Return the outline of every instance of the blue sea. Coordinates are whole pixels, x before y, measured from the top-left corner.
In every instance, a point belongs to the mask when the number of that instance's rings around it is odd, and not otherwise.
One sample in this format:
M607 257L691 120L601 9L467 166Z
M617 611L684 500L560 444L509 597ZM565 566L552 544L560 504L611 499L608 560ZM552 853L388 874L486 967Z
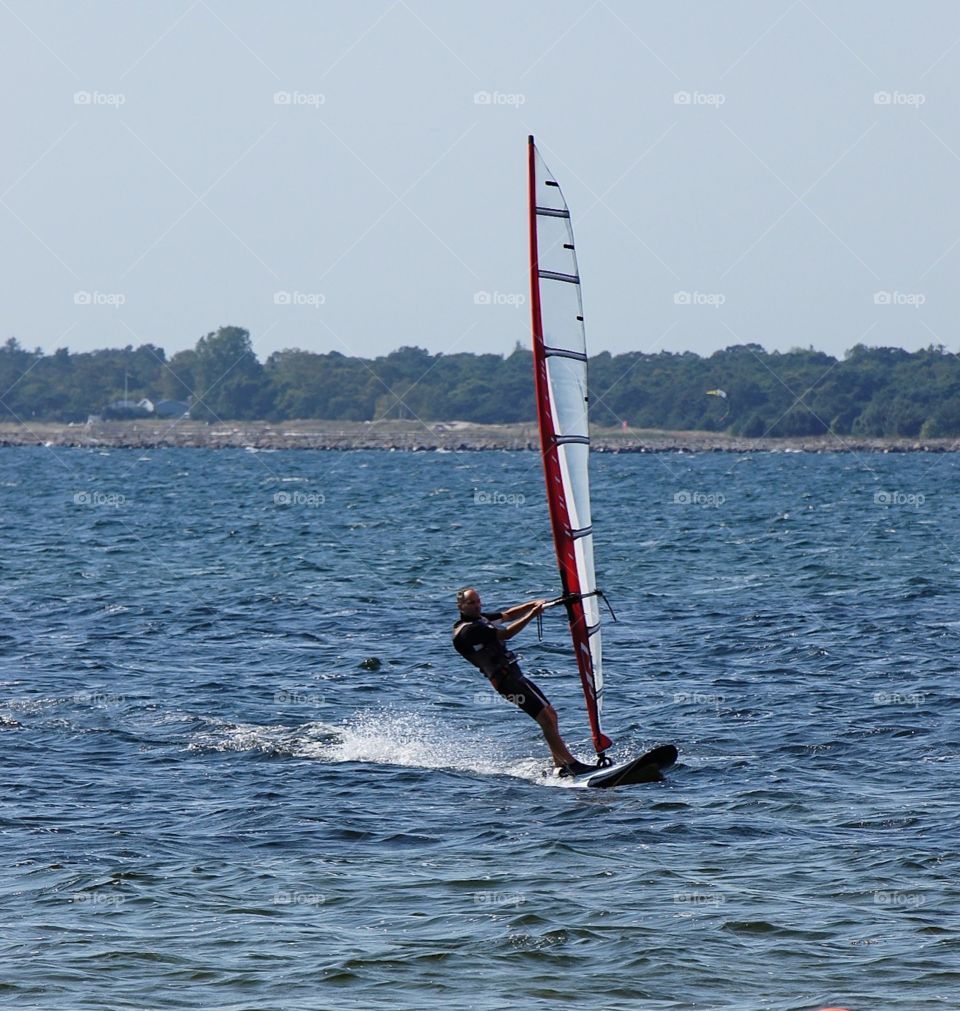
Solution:
M948 454L595 454L592 465L597 576L620 620L605 623L606 727L619 760L666 741L678 744L681 759L663 783L596 792L554 779L537 725L499 697L450 647L456 587L475 583L492 609L559 592L538 456L530 453L250 452L226 450L103 451L42 447L0 449L2 864L0 1008L29 1009L598 1009L929 1011L960 1008L960 739L957 677L960 640L960 511L958 458ZM514 640L525 670L551 698L571 749L588 759L589 733L563 614L556 608Z

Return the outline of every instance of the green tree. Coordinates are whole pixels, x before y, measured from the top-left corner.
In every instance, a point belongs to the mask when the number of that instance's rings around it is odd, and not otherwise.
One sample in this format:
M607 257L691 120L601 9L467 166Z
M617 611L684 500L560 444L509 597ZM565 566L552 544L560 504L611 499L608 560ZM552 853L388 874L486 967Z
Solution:
M192 416L205 420L262 418L272 411L269 394L269 386L263 368L253 352L249 331L229 325L201 338L196 345L193 365L194 401L191 407Z

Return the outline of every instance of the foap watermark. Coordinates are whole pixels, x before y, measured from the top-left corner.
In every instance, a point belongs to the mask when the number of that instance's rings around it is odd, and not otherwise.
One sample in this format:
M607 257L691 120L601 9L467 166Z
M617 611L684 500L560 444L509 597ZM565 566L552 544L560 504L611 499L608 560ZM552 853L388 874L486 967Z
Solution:
M126 697L122 695L110 693L82 690L74 693L73 700L75 704L84 705L90 705L104 707L116 707L126 704Z
M73 293L74 305L87 306L106 306L118 308L126 303L126 297L123 293L92 291L77 291Z
M725 703L725 696L713 693L691 692L678 692L673 694L673 703L679 705L685 705L689 704L719 707Z
M120 895L86 891L81 891L72 894L71 901L75 904L97 907L121 906L125 901L125 897Z
M119 508L127 502L126 496L121 493L112 492L90 491L85 490L74 493L72 501L74 505L93 508Z
M874 705L893 705L918 707L927 703L927 694L920 692L876 692L873 696Z
M873 293L873 301L875 305L885 305L910 306L918 308L926 303L926 294L914 292L906 292L882 290Z
M724 904L725 900L724 896L716 893L700 892L683 892L673 894L673 901L675 905L690 907L702 907L709 906L718 907Z
M919 893L895 890L889 891L877 891L873 893L874 905L898 908L910 908L915 909L925 904L925 896Z
M326 96L322 93L310 93L298 91L276 91L273 96L274 105L283 106L306 107L317 108L326 104Z
M280 506L303 506L313 508L325 505L325 495L321 492L285 491L274 492L273 499L274 504Z
M319 705L325 705L325 696L317 693L307 693L294 690L280 690L274 693L273 699L275 704Z
M525 496L521 493L507 493L496 491L490 491L474 489L473 501L475 505L511 506L515 508L519 508L525 504Z
M909 493L898 491L877 490L873 497L874 504L885 506L904 506L918 508L925 504L926 499L924 493Z
M694 505L703 508L717 508L723 505L726 500L724 493L682 490L674 493L673 498L673 504L684 506Z
M726 297L723 293L711 292L689 291L674 291L673 298L674 304L679 305L709 306L718 308L726 303Z
M526 701L526 695L522 694L512 694L502 695L497 692L494 691L490 692L478 692L474 694L473 700L476 704L485 705L493 705L503 704L514 705L521 708Z
M526 304L526 296L520 293L505 293L497 291L476 291L473 296L473 301L475 305L485 305L508 306L515 308L520 308Z
M80 106L104 106L118 108L126 103L126 96L121 93L105 93L97 91L88 91L84 90L73 93L73 104Z
M674 105L697 106L708 106L719 107L725 104L726 100L725 94L721 93L705 93L698 91L679 91L674 93L673 98Z
M873 96L873 104L879 106L908 106L918 108L926 103L926 95L922 93L909 93L893 90L895 91L876 91Z
M475 905L482 906L493 906L498 907L511 906L518 907L526 902L525 896L521 893L514 893L491 891L480 891L473 894L473 901Z
M277 891L272 897L272 903L275 905L295 905L318 906L324 904L326 900L325 895L313 892L285 891Z
M505 93L497 91L489 91L483 90L474 93L473 98L474 105L489 106L506 106L519 107L525 104L526 100L526 96L521 93Z
M278 291L273 293L273 301L274 305L291 306L308 306L314 308L318 308L326 304L326 298L324 293L292 291Z

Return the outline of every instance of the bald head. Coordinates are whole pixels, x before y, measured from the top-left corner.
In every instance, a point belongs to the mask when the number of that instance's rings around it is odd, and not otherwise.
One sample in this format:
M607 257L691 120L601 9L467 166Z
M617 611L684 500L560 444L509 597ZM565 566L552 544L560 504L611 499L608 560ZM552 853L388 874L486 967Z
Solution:
M456 597L458 609L461 613L473 617L480 615L481 603L481 598L476 588L469 586L465 586L457 591Z

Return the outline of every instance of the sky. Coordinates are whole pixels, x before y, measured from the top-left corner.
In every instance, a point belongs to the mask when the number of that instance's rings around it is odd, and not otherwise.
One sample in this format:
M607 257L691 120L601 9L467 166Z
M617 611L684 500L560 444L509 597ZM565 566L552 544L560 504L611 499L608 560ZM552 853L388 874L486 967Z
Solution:
M335 2L0 0L0 70L4 155L0 167L2 333L29 348L83 350L153 343L174 354L224 324L248 328L259 357L287 348L375 357L409 344L437 353L508 352L529 340L525 138L533 133L572 210L590 351L710 352L750 341L778 351L811 346L839 357L856 344L957 349L955 280L960 269L960 118L960 4L775 0L717 3L562 0L471 4L423 0Z

